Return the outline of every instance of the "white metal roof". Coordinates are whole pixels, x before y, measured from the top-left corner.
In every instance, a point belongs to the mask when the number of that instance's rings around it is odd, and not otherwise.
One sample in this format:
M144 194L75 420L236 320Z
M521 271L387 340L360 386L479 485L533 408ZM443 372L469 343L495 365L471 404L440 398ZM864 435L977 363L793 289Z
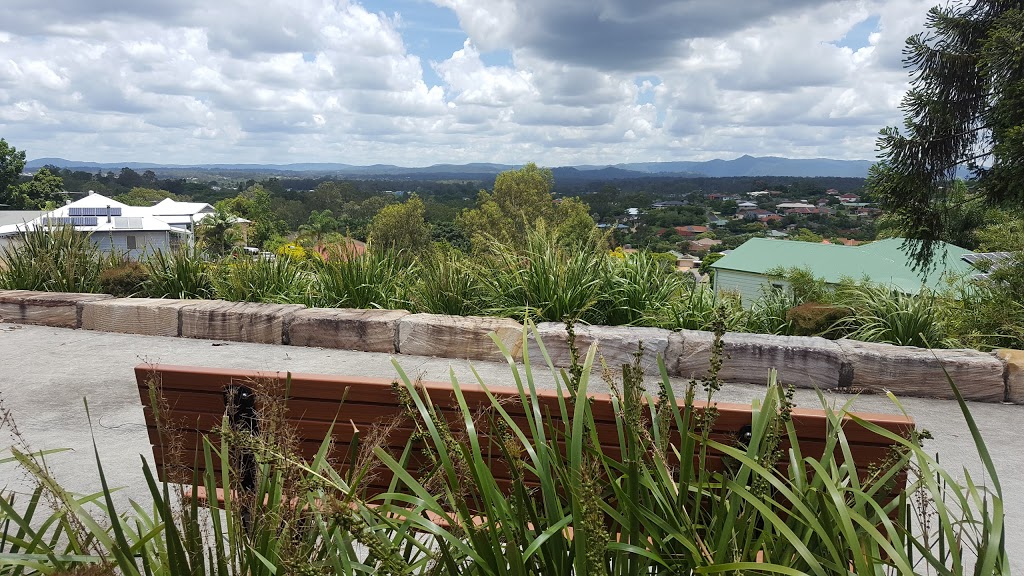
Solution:
M158 216L180 216L197 215L201 213L210 213L214 212L214 207L207 203L193 202L181 202L166 198L150 208L152 214Z

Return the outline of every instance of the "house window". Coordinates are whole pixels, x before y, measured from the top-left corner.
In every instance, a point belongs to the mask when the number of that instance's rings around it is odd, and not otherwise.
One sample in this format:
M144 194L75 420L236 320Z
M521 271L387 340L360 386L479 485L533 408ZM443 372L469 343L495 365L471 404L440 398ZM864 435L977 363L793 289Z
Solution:
M127 250L133 250L137 249L137 237L134 235L127 235L126 240Z

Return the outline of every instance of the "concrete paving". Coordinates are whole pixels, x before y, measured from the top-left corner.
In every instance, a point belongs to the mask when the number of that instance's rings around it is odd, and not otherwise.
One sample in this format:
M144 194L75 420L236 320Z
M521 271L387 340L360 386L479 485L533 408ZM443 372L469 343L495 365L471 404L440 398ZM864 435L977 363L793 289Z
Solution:
M117 500L123 503L128 498L146 502L140 458L152 459L133 371L135 365L145 362L299 372L393 377L396 373L391 361L394 357L408 374L431 380L448 380L450 369L462 381L475 381L468 362L447 359L283 346L130 335L0 323L0 402L13 416L24 441L34 449L71 448L70 452L50 456L47 461L56 477L69 489L87 493L99 489L90 431L94 436L109 484L124 487ZM971 403L971 409L995 461L1006 501L1008 543L1024 539L1024 406ZM935 435L925 448L938 453L944 466L959 478L966 467L975 481L985 482L984 471L965 422L954 402L905 397L901 402L918 424ZM872 412L899 412L885 396L852 396L828 392L827 401L840 405L853 398L855 409ZM511 372L507 364L476 362L472 364L489 385L512 385ZM757 386L726 385L715 398L723 402L748 402L764 392ZM9 464L0 464L0 489L28 491L29 483ZM821 406L814 390L797 390L796 403L804 408ZM0 431L0 460L12 442L7 429ZM1024 571L1024 555L1011 548L1014 569ZM552 387L552 375L538 370L539 386ZM91 431L82 400L87 397L92 421ZM685 383L681 380L672 382L680 391ZM605 387L598 381L595 390Z

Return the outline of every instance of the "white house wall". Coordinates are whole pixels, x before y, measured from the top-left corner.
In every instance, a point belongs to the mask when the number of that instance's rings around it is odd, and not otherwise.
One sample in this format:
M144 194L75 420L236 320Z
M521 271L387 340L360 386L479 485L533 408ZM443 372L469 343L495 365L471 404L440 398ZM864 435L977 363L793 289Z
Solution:
M773 284L781 286L788 290L788 284L784 281L757 274L719 269L715 273L715 287L718 292L729 292L738 293L741 297L743 306L749 308L754 302L760 298L764 290L771 288Z
M118 231L110 233L98 232L91 235L91 239L103 253L115 252L125 254L133 259L137 259L160 250L166 252L170 250L169 232L164 231ZM127 241L128 236L136 236L136 249L129 251Z

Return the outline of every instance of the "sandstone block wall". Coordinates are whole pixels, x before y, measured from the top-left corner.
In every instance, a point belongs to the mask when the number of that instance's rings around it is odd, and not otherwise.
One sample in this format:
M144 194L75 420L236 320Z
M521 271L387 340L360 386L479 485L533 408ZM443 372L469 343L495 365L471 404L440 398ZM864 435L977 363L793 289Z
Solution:
M117 299L105 294L79 294L0 290L0 321L138 334L319 347L503 362L504 358L487 334L494 333L517 361L523 358L523 326L510 319L419 314L389 310L307 309L303 306L219 301L155 299ZM991 354L970 350L931 350L845 340L831 341L820 338L730 333L723 338L725 355L719 377L727 383L765 384L771 367L778 370L780 381L797 386L881 393L891 391L897 395L946 398L952 397L946 373L955 381L965 397L975 401L1024 403L1024 350L1000 350ZM663 356L670 376L699 379L707 374L714 336L708 332L683 330L676 332L651 328L588 326L576 326L576 343L582 354L595 342L601 358L612 368L631 362L639 342L645 344L641 362L648 375L657 374L657 356ZM540 323L528 336L526 350L535 366L545 363L536 339L539 335L555 367L567 367L571 362L563 323Z
M145 298L122 298L89 302L83 304L81 329L159 336L180 336L180 309L189 304L188 300Z
M285 323L296 313L305 308L301 305L234 302L215 300L198 300L189 302L180 308L181 337L274 344L285 343Z
M385 310L335 309L311 308L298 311L292 316L288 325L288 340L291 345L387 353L397 353L398 322L410 313L405 311Z
M657 328L596 326L578 325L574 327L576 346L581 356L580 361L584 359L591 344L597 343L595 366L600 366L601 358L610 367L618 367L632 362L641 342L643 343L643 354L641 358L641 365L648 374L657 374L658 370L657 358L666 354L672 332ZM528 355L533 364L544 364L544 358L535 337L539 334L542 344L555 367L567 367L571 364L570 351L566 340L567 332L564 323L549 322L536 324L536 333L531 332L528 341Z
M488 317L466 317L430 314L410 314L399 319L397 346L399 353L404 354L502 362L505 358L488 334L494 332L513 357L519 360L522 356L522 325L512 320Z
M729 333L722 337L725 355L719 375L722 381L761 384L766 383L771 368L778 370L778 381L800 387L830 389L849 386L852 378L841 349L835 342L817 337L793 337L737 333ZM672 361L667 364L671 375L699 379L707 376L714 336L711 332L683 330L673 334L670 340L668 356Z
M44 325L56 327L75 328L80 327L82 306L89 302L113 299L113 296L105 294L92 294L21 291L0 291L0 321L16 323Z

